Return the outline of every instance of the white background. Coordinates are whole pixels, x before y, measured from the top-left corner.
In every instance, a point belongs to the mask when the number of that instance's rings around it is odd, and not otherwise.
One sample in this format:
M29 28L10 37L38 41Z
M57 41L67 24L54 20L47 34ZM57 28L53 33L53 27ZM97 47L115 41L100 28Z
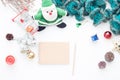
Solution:
M109 23L103 23L96 27L92 25L92 21L88 18L85 19L85 21L81 22L82 24L79 29L76 26L77 21L73 18L75 17L70 17L64 18L64 22L66 22L67 26L66 28L62 29L58 28L55 26L51 26L47 27L44 31L39 32L34 35L38 42L45 42L49 41L56 42L69 42L70 44L70 64L68 65L44 65L38 64L38 50L36 46L33 50L35 52L36 56L33 60L29 60L26 56L25 54L21 54L20 51L19 44L18 44L14 41L7 41L5 37L7 33L12 33L16 39L17 38L20 37L25 34L24 30L10 20L15 16L15 14L12 10L7 7L2 6L2 4L0 4L0 80L119 80L120 78L120 55L116 52L114 52L115 56L114 62L108 63L105 69L101 70L98 67L98 62L104 60L104 56L106 52L111 51L114 46L113 45L114 38L117 38L114 34L110 40L105 39L103 35L105 31L109 31L110 27ZM16 60L14 65L7 65L5 61L5 59L7 55L12 55L14 56ZM74 45L76 45L76 55L75 64L74 75L72 75L73 62L74 50ZM96 42L92 42L91 37L91 36L95 34L97 34L99 38L100 39ZM37 3L37 7L41 4Z

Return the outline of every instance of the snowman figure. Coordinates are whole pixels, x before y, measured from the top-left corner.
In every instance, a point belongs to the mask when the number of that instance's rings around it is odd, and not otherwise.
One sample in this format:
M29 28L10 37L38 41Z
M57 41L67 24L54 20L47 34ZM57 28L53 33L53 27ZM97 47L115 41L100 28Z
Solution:
M41 31L45 29L47 27L45 26L54 25L55 25L56 23L57 27L62 28L66 27L66 24L63 22L62 21L63 17L67 15L67 12L66 11L55 6L55 4L53 4L51 0L42 0L42 6L41 7L35 16L33 16L33 19L37 21L39 26L38 27L38 31Z

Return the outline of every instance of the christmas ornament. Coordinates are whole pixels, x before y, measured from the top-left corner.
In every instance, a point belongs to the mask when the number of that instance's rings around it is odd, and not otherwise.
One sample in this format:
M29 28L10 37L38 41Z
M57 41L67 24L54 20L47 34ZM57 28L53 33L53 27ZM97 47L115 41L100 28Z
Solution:
M22 53L26 54L29 59L33 59L35 57L35 53L30 50L21 50L21 54Z
M35 56L35 54L31 51L27 53L27 56L29 59L33 59Z
M67 12L64 10L57 7L53 4L51 0L42 0L42 6L39 10L35 16L33 16L34 20L36 20L38 22L39 26L39 31L40 31L46 28L46 26L53 25L57 25L57 27L62 28L66 27L66 24L63 22L62 21L63 17L67 15Z
M34 52L31 51L31 48L36 46L36 42L34 37L31 35L27 33L23 38L21 38L17 39L18 44L20 44L21 52L22 53L23 53L27 54L28 58L33 59L35 55Z
M112 62L114 59L114 54L110 51L111 52L107 52L105 55L105 60L108 62Z
M9 40L13 40L14 37L13 34L9 33L6 35L6 39Z
M104 69L106 67L106 63L105 60L106 61L110 63L111 62L113 61L115 57L114 58L114 53L111 51L110 51L106 52L106 54L104 56L104 57L105 61L102 61L101 60L98 64L99 69Z
M92 41L96 41L100 39L98 38L97 34L96 34L92 36L91 37Z
M99 69L103 69L106 68L106 62L104 61L100 61L98 64Z
M110 39L112 37L112 33L110 31L106 31L104 34L104 36L106 39Z
M6 63L9 65L13 65L15 61L15 60L14 56L10 55L9 54L6 58Z
M14 39L14 41L17 41L20 47L21 51L21 53L25 53L28 57L29 59L33 59L35 56L34 52L30 49L36 46L36 42L34 37L32 37L34 36L27 32L26 33L23 37ZM6 34L8 35L6 36L8 40L13 40L13 34L9 33L10 34Z

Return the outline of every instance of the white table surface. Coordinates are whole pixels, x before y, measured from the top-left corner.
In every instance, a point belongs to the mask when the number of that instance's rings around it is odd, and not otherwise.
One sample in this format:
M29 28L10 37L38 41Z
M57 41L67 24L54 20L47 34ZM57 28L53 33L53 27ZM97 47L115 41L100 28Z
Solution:
M70 61L69 65L44 65L38 64L38 51L37 47L33 49L36 55L36 57L32 60L27 59L26 55L20 53L20 49L18 44L14 41L7 41L5 37L7 33L12 33L15 37L19 37L23 35L24 35L25 31L10 20L14 17L15 13L10 10L9 8L5 7L0 3L0 80L119 80L120 78L120 55L116 52L114 52L115 56L115 58L113 62L107 64L106 68L102 70L98 68L98 62L102 60L104 60L104 56L106 52L111 51L113 47L113 42L116 37L114 34L111 39L108 40L104 38L103 34L105 33L103 32L110 30L110 26L109 23L103 23L98 26L97 27L93 26L92 21L88 18L86 18L82 25L78 29L76 26L77 21L73 18L75 17L70 17L64 18L64 22L68 23L67 24L67 27L63 29L58 28L55 26L51 26L46 28L45 30L35 34L35 38L40 42L51 42L49 41L56 42L69 42L70 44ZM16 60L14 65L7 65L5 61L6 56L10 54L14 56ZM76 55L75 64L74 75L72 75L73 61L74 50L74 46L76 43ZM91 41L91 36L95 34L97 34L99 38L99 40L95 43Z

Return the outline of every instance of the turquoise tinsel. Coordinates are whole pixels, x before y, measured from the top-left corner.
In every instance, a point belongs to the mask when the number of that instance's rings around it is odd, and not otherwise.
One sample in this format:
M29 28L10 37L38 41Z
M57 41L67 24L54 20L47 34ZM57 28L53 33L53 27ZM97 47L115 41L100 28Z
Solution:
M106 0L109 2L112 9L115 10L119 8L119 4L118 4L117 0Z
M87 0L78 0L82 6L84 6Z
M86 11L86 12L90 14L96 7L97 9L97 5L93 3L95 3L94 0L87 0L85 5Z
M71 1L66 4L66 9L70 15L78 15L78 10L79 10L81 5L80 5L78 1Z
M115 34L117 35L120 34L120 23L119 22L115 20L111 20L110 23L111 26L110 27L111 31Z
M104 16L100 9L101 8L95 8L97 9L93 9L95 10L90 13L90 17L93 21L93 24L96 25L97 25L104 21Z
M63 7L67 1L68 0L52 0L54 4L58 7Z
M96 8L99 8L104 10L106 8L106 4L104 0L87 0L86 3L85 7L87 12L90 13Z
M63 6L65 10L66 9L70 15L75 16L76 20L80 21L84 20L84 16L88 16L92 19L90 20L93 20L93 24L96 25L101 24L99 23L109 21L110 23L110 27L111 31L115 34L120 34L120 0L53 0L53 1L56 5L57 6L61 7L61 5L63 9ZM109 9L106 9L106 1L110 4L111 8L112 9L107 8Z
M115 15L114 19L115 18L119 23L120 21L120 13L119 15Z
M118 3L120 3L120 0L117 0Z
M80 21L84 20L83 14L84 10L85 9L81 8L78 10L78 14L76 15L75 16L76 20Z
M105 9L104 13L105 21L112 19L112 17L113 15L111 10L109 9Z

